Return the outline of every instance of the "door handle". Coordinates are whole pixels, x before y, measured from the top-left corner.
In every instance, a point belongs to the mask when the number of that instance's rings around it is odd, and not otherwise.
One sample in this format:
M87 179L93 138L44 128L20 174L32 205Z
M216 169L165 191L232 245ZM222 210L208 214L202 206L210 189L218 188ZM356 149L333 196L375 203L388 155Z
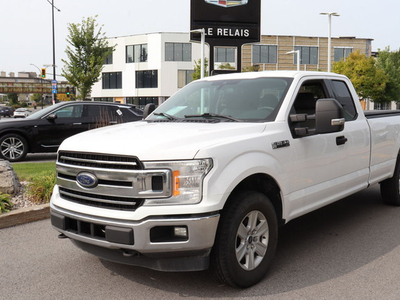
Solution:
M336 143L338 146L341 145L345 144L348 140L345 136L338 136L340 137L336 137Z

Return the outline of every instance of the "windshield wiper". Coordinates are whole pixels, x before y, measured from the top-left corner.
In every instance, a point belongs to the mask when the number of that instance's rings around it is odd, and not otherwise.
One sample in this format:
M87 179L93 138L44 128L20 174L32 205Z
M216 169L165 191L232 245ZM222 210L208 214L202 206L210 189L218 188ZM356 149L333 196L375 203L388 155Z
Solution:
M173 116L163 112L159 112L161 113L154 113L153 115L166 117L168 120L176 120L177 118Z
M221 118L226 119L237 122L239 122L241 121L237 119L230 116L216 114L210 113L202 113L204 114L194 115L185 115L185 118L194 118L198 117L209 118Z

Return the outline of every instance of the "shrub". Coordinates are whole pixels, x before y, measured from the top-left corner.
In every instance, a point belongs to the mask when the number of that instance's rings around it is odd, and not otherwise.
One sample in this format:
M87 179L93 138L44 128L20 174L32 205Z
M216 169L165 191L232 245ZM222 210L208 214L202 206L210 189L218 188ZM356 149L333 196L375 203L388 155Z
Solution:
M9 212L11 209L13 205L10 199L10 195L8 194L4 194L0 192L0 214L4 212Z
M27 194L30 200L36 204L40 204L49 203L52 194L53 188L56 182L56 175L54 171L46 171L32 177L31 182L27 186Z

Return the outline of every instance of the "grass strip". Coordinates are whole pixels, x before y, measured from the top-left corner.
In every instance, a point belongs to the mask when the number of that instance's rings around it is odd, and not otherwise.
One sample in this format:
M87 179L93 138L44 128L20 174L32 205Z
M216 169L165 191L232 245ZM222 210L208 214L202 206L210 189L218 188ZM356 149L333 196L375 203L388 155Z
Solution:
M39 174L54 171L55 173L55 162L43 162L39 163L18 163L12 164L12 166L18 177L20 181L29 181L33 178Z

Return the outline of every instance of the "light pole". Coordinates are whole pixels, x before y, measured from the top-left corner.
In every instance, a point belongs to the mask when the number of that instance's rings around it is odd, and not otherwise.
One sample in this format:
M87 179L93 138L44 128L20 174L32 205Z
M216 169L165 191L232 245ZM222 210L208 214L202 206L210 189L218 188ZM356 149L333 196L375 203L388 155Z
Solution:
M51 2L48 0L46 1L51 4L52 8L52 34L53 52L53 65L52 63L53 69L53 82L56 81L56 72L55 55L55 35L54 16L54 9L56 9L60 12L61 10L54 6L54 0L51 0ZM52 101L54 105L55 103L55 97L56 95L53 91L52 96Z
M40 78L41 71L39 67L34 64L30 63L32 64L29 64L37 68L39 72L39 76Z
M328 15L328 72L331 72L331 17L334 16L341 16L337 13L335 12L331 12L325 13L327 12L319 13L322 15Z
M285 54L296 54L297 56L297 71L300 71L300 50L292 50L294 51L290 51Z
M201 71L200 78L204 78L205 64L205 53L204 55L205 49L205 30L206 29L203 28L199 29L191 30L191 32L196 33L200 33L201 35Z

